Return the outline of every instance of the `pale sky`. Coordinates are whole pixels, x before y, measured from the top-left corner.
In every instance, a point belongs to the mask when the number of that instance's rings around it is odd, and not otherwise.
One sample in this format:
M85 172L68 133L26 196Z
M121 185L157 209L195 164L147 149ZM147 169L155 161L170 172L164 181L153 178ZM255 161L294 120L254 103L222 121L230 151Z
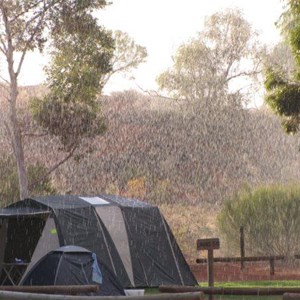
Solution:
M155 78L163 71L172 65L172 57L179 45L195 36L196 33L202 30L205 17L209 16L215 12L227 8L240 8L244 14L245 19L261 34L262 41L267 44L276 44L280 39L278 30L275 25L283 9L283 4L281 0L190 0L112 0L112 4L97 14L100 23L109 29L127 32L137 43L147 48L148 54L147 62L141 65L134 73L135 80L133 81L125 78L121 76L117 76L110 81L105 89L106 94L111 91L142 87L144 90L157 88ZM43 81L43 73L42 68L47 63L47 59L35 54L30 54L26 60L20 82L22 84L30 85L39 83Z

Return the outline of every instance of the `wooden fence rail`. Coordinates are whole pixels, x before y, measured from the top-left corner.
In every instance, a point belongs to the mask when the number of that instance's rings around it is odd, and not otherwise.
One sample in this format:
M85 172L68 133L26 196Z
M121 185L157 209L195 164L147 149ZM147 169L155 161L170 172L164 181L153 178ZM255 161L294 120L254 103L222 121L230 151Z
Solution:
M285 256L253 256L249 257L215 257L213 258L213 262L254 262L265 261L269 261L270 267L270 274L271 276L275 275L275 261L278 260L284 260L285 258ZM208 259L206 259L198 258L197 260L196 258L196 263L200 264L204 263L208 263ZM244 264L241 265L244 266Z
M56 286L0 286L0 291L22 292L34 293L47 294L58 294L73 295L85 293L95 293L99 291L99 285L68 285L70 286L65 285L63 286L60 285Z
M158 294L138 296L125 296L127 297L121 296L80 296L58 295L52 295L40 294L26 293L6 291L0 291L0 299L7 300L120 300L124 299L129 300L204 300L204 296L203 292L199 291L195 291L177 294L170 293L164 294Z
M182 293L200 291L208 295L263 295L267 296L276 295L282 295L286 293L290 294L295 293L300 293L300 288L295 287L277 288L265 288L267 287L259 288L242 288L208 287L202 287L180 286L160 286L159 288L160 292L164 293Z

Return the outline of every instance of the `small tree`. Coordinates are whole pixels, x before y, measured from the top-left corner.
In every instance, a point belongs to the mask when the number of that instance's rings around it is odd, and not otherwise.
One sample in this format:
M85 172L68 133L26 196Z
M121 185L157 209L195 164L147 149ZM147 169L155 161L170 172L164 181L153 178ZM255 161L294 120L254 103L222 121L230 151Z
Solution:
M291 60L289 59L283 64L274 63L272 64L267 64L265 74L265 88L267 92L265 99L267 104L275 113L281 117L283 126L286 132L293 134L299 131L300 119L300 104L299 100L300 94L300 57L299 53L300 47L300 11L299 6L300 2L297 0L286 0L286 10L282 15L280 22L278 23L282 30L285 40L289 46L294 59L293 64L293 68L286 69L286 65L289 65Z
M15 162L12 156L2 155L0 161L0 183L1 181L0 189L0 202L1 206L6 205L19 200L20 196L19 188L18 177L15 166ZM53 187L49 178L45 178L42 182L39 178L46 172L46 168L41 163L37 163L33 165L31 163L28 167L28 177L29 185L32 185L31 192L41 195L51 194L55 193L55 189Z
M218 225L226 240L232 248L238 249L239 243L239 228L243 225L245 232L246 248L247 254L260 255L283 255L288 256L296 254L300 251L300 188L296 185L290 185L285 187L277 185L275 186L269 186L252 189L248 188L241 191L225 202L223 207L218 217Z
M170 93L172 97L194 103L200 104L202 108L206 106L215 108L226 105L240 106L245 100L241 95L239 89L235 89L234 93L229 89L234 81L243 78L252 78L260 72L260 59L258 54L260 53L260 47L256 38L256 34L251 28L250 24L243 18L242 13L238 10L226 10L226 11L213 14L206 21L204 30L198 34L198 36L180 47L179 48L174 58L174 66L160 75L157 80L160 88Z
M25 132L21 125L20 118L18 113L19 91L18 79L22 69L24 60L29 51L38 50L42 51L46 45L52 47L53 63L48 72L49 94L40 105L35 103L34 107L42 110L34 112L39 116L35 119L51 133L59 136L67 153L65 158L50 168L48 173L72 156L80 144L81 138L102 132L104 123L96 124L102 118L98 116L100 104L95 101L96 94L100 92L102 87L99 83L103 73L109 72L111 68L110 64L113 48L113 40L110 33L97 24L97 20L92 15L93 10L104 8L107 4L106 0L91 0L87 1L67 0L0 0L0 54L6 63L7 71L0 74L0 78L5 86L5 96L7 107L5 113L4 124L16 162L20 194L20 198L23 199L29 196L28 169L24 147L25 136L32 133ZM62 120L63 116L72 121L71 127L74 131L70 138L66 138L66 123L55 123L55 118ZM84 129L76 130L87 119L91 120ZM48 113L53 117L51 124L45 120ZM46 106L51 111L43 110ZM61 129L53 128L62 125ZM85 84L91 80L87 87ZM3 105L2 110L6 109Z
M113 35L115 42L115 47L112 59L111 60L111 64L112 68L108 73L104 74L101 81L105 85L113 75L117 73L128 74L134 69L138 67L139 64L145 62L147 55L147 49L144 47L138 44L126 33L119 30L116 30Z

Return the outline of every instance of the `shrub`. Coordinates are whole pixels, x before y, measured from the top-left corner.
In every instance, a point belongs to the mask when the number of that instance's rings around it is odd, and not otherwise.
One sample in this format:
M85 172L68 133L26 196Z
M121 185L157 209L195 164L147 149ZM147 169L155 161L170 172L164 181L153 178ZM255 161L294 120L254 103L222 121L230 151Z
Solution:
M224 236L226 242L233 249L238 249L239 245L239 228L243 225L245 234L245 249L247 255L283 255L290 256L299 253L300 247L300 187L293 184L285 186L277 185L260 187L255 189L247 188L239 192L230 199L226 201L217 219L217 223L220 231Z
M6 155L2 155L0 162L0 206L2 207L9 204L18 201L20 198L19 193L19 189L18 178L15 163L11 156ZM52 194L56 192L51 183L51 181L48 177L41 182L40 182L30 189L30 194L35 195L41 195ZM40 177L46 172L45 166L40 163L36 163L35 165L28 165L28 173L29 185L32 183L37 182Z

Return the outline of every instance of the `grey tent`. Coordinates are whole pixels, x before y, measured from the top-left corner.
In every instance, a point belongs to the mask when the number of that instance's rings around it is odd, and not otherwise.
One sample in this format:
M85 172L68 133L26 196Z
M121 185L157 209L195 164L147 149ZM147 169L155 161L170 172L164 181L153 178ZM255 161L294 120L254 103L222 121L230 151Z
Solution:
M40 258L52 250L65 245L74 245L86 248L97 255L101 260L116 276L124 288L137 287L156 287L160 285L193 285L197 283L167 223L157 207L137 200L110 195L104 195L93 197L67 195L36 197L17 202L0 210L0 262L4 266L17 260L28 264L25 275ZM4 275L3 271L0 277L2 284Z
M104 264L100 262L96 255L84 248L76 246L64 246L48 253L39 260L24 277L20 285L32 286L63 285L82 285L95 284L99 285L99 290L95 295L110 296L125 295L124 289L118 280Z

